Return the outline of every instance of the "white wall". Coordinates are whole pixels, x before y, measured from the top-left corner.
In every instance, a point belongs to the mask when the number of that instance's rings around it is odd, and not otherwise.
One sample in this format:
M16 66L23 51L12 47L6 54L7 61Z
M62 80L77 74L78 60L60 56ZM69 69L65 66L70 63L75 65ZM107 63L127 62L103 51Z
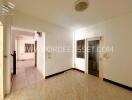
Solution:
M22 28L34 30L38 31L45 32L45 48L49 47L50 46L68 46L72 47L72 32L67 29L64 28L57 25L56 25L46 22L39 20L33 17L20 12L16 12L16 13L13 18L13 26ZM71 68L72 64L72 52L68 53L52 53L52 58L50 59L48 59L48 56L46 51L45 64L45 74L46 76L49 75L65 70Z
M72 49L71 52L55 52L57 51L49 52L47 49L46 51L46 76L49 75L59 72L63 71L64 70L68 69L72 67ZM72 32L66 30L61 29L57 30L52 30L49 35L47 32L46 37L46 48L51 48L49 47L56 49L57 47L62 48L72 48Z
M114 47L114 51L110 58L109 59L105 59L104 74L103 72L104 78L106 78L119 83L132 87L132 69L131 56L129 55L132 55L132 45L129 44L132 43L132 38L131 40L132 34L132 13L131 13L129 14L115 18L99 24L95 25L94 25L83 30L77 33L76 32L76 37L80 37L81 38L80 39L85 38L89 38L99 36L103 36L104 38L105 47L106 46L112 46ZM76 61L75 61L77 66L81 66L86 67L84 66L85 61L84 60L80 60L76 58L75 57ZM79 62L80 62L80 64L76 63ZM85 68L81 68L79 69L83 69ZM78 39L79 39L79 38L75 38Z
M25 37L21 39L17 39L16 43L17 41L16 45L17 43L17 51L16 49L17 56L17 60L23 60L34 59L35 57L35 52L29 53L25 53L25 44L35 44L35 42L34 38L30 37L23 36Z
M42 35L40 38L36 33L37 45L37 69L40 70L38 71L42 73L45 78L45 52L42 51L45 51L45 33L42 33Z

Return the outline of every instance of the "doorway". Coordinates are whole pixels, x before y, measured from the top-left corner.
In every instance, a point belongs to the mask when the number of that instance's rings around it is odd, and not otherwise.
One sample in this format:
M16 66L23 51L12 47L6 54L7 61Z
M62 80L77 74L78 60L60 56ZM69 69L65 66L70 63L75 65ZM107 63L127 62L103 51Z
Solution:
M41 36L36 33L38 32L34 31L25 29L18 28L14 28L14 26L11 31L12 31L12 51L16 51L16 73L17 74L13 75L12 82L12 92L19 90L23 88L25 88L30 87L39 82L43 79L45 73L43 73L45 69L45 62L40 62L45 60L45 51L42 47L42 45L45 46L45 41L41 41L46 38L45 37L44 32ZM43 52L43 55L42 54ZM43 60L42 58L43 57ZM40 60L37 60L38 59Z
M89 49L88 56L89 54L88 59L88 73L95 76L99 77L99 54L98 50L99 46L99 40L91 40L93 41L89 41L88 46L88 51Z
M87 51L86 54L87 55L86 58L86 71L85 69L86 73L87 73L94 76L99 77L101 79L103 79L103 75L104 63L104 59L102 49L104 46L104 40L102 36L98 36L100 37L87 38L86 47L87 48L86 51Z

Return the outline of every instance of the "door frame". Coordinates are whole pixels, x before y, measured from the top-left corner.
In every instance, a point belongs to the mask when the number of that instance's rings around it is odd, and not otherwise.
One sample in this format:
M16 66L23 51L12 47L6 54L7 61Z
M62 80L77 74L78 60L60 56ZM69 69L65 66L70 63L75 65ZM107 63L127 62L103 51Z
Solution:
M85 50L86 54L84 55L86 55L86 59L85 64L86 64L85 73L89 74L88 73L88 56L89 58L88 54L90 53L87 52L88 50L88 45L89 41L99 40L99 46L101 49L104 45L104 40L103 36L97 36L99 37L86 38L86 43L85 48L86 46L86 52ZM99 52L99 78L102 79L103 79L103 76L104 64L103 52Z
M3 43L4 37L3 39L4 33L4 26L1 20L0 21L0 41L1 39L0 44L0 50L1 48L0 53L0 99L4 99L5 92L4 94L5 87L4 84L5 81L4 78L5 80L4 75L5 74L4 71L5 71L4 66L4 59L3 54L4 50Z

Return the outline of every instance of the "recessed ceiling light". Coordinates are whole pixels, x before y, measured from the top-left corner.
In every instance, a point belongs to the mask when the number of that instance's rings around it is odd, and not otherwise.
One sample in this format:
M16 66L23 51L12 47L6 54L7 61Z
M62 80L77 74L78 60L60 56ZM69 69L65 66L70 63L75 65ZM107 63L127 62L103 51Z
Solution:
M79 12L83 11L87 9L89 4L88 0L77 0L75 3L75 10Z

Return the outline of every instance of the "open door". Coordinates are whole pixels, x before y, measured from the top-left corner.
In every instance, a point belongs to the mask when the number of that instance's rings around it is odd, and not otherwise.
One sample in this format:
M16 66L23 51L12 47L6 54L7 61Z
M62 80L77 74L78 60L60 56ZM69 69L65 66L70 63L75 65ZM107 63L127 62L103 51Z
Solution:
M37 41L35 41L35 67L37 67Z
M89 51L88 56L89 54L88 59L88 73L95 76L99 77L99 54L98 50L99 44L99 40L92 40L94 41L89 41L88 43Z
M16 51L13 51L13 54L10 55L13 57L13 75L16 75Z

